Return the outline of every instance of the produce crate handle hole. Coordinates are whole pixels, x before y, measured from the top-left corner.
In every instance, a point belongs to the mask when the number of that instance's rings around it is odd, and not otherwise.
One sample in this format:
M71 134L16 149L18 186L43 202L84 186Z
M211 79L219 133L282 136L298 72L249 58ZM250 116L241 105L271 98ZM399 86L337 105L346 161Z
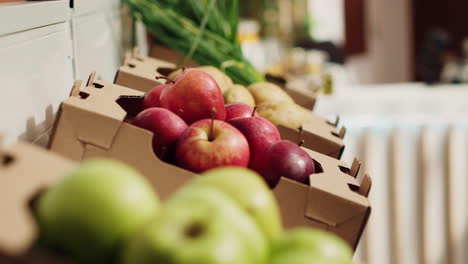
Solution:
M359 191L360 187L356 185L349 183L348 182L348 186L350 190L354 192L359 193Z
M169 67L158 67L157 69L156 67L156 72L157 72L165 76L168 76L177 69Z
M104 87L104 85L97 83L93 83L93 86L96 88L100 89Z
M323 169L322 165L317 161L314 158L313 160L315 168L315 174L322 173L324 172Z
M82 99L86 99L91 95L88 93L80 91L79 94L80 98Z
M2 166L6 166L4 167L11 165L14 161L14 157L12 155L8 154L3 154L1 159L2 161Z
M351 175L350 173L350 169L344 166L339 165L338 168L339 166L340 171L344 172L343 173Z

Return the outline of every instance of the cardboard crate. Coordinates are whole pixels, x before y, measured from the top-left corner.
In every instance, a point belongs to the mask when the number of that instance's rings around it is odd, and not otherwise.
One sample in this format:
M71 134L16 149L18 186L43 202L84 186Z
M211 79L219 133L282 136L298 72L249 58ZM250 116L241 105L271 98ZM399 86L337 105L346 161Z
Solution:
M292 98L297 104L309 110L313 110L318 96L319 95L320 87L313 87L309 86L306 82L300 80L291 75L286 77L284 76L275 76L267 73L265 77L267 81L274 83L284 89Z
M284 127L279 128L282 138L294 141L299 141L304 138L304 146L310 149L338 159L341 158L344 148L343 138L346 131L344 127L338 130L338 119L335 123L331 123L324 119L319 117L311 112L310 115L310 122L303 124L302 131ZM116 84L138 90L144 93L148 92L152 88L159 85L163 83L154 78L159 75L168 75L175 70L175 64L172 63L134 54L133 56L127 55L124 64L120 67L115 79Z
M308 109L312 110L315 105L316 99L318 95L318 90L313 88L305 86L302 82L295 81L294 78L275 77L268 74L265 76L267 80L275 83L285 90L295 101L298 104ZM150 49L150 57L156 58L162 60L176 64L182 61L183 57L180 53L174 50L168 48L162 45L153 43ZM188 67L192 67L199 66L199 64L191 60L187 60L184 66Z
M356 249L371 212L371 206L367 198L371 188L372 182L368 174L364 174L359 182L357 178L361 165L356 158L350 168L346 163L316 152L305 149L312 158L316 161L316 165L319 169L318 173L310 175L310 186L302 184L286 178L282 178L278 185L273 190L281 209L283 224L286 229L302 226L312 227L330 231L336 234L345 240L354 249Z
M128 118L138 113L143 92L102 81L95 81L92 74L85 88L80 91L81 81L75 84L71 97L63 102L51 140L50 149L76 161L97 156L115 158L133 166L146 176L152 184L162 199L166 198L186 182L198 175L186 170L161 161L156 157L152 149L153 134L149 131L137 127L128 122ZM366 175L361 186L355 177L359 168L359 163L354 164L350 169L343 162L315 152L305 149L318 163L323 172L311 176L311 187L282 177L277 187L273 190L279 202L281 208L283 220L287 228L302 226L312 226L331 231L341 236L355 249L370 212L370 206L366 197L370 187L370 178Z
M38 235L38 228L32 212L32 206L35 200L41 192L59 180L76 166L75 163L60 156L28 143L19 142L10 147L0 147L0 209L1 213L0 238L0 263L45 263L49 264L60 263L67 263L61 257L53 256L46 252L43 252L33 247Z

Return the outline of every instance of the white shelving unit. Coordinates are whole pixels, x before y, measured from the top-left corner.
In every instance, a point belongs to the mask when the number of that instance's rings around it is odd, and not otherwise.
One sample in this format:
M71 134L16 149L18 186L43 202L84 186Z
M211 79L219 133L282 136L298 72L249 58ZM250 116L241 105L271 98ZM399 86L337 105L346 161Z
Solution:
M120 45L122 36L121 31L120 16L119 7L120 1L116 0L103 0L99 1L83 0L79 0L74 2L72 19L71 23L75 56L75 77L82 80L87 79L90 72L97 71L97 78L112 82L116 72L121 62L121 55L122 53Z
M68 96L75 79L86 79L91 71L97 71L100 77L107 81L112 81L121 61L120 0L95 1L75 0L72 7L68 0L59 1L23 2L4 3L0 4L0 89L2 93L0 97L0 132L6 135L7 142L12 142L20 138L45 144L54 121L54 117L62 100Z

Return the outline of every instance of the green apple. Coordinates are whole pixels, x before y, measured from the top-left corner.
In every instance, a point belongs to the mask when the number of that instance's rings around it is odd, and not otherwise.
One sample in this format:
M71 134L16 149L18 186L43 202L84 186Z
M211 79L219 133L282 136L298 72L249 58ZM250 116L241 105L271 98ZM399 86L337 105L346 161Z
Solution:
M289 253L286 253L280 254L276 256L269 261L269 264L343 264L341 263L351 264L351 262L330 262L330 260L324 259L314 253L309 252L311 251L301 250L296 250Z
M173 205L177 209L177 204L189 201L196 201L201 204L204 203L208 203L219 209L225 218L225 227L235 230L243 239L243 241L249 250L251 259L255 260L251 263L265 263L267 257L269 253L269 243L262 231L253 218L248 215L229 195L222 190L211 186L203 186L201 185L195 188L189 184L184 188L179 191L168 201L168 205Z
M122 258L122 264L150 264L154 263L175 264L230 264L265 263L268 253L267 241L255 223L235 202L222 192L213 188L205 188L201 187L196 189L188 188L183 188L172 197L161 210L156 219L140 233L132 239Z
M159 199L148 182L135 170L117 161L101 159L86 161L77 169L52 188L45 192L38 202L37 215L41 233L41 241L50 247L64 251L83 263L110 263L123 242L137 230L155 216L159 207Z
M228 195L240 205L257 223L264 233L269 239L273 239L282 233L282 225L280 213L275 197L263 179L255 172L249 169L238 167L222 167L207 171L193 181L190 186L196 186L200 185L216 187Z
M309 228L296 228L284 233L279 239L275 241L272 251L271 264L301 264L305 263L314 264L330 263L339 264L351 264L353 254L351 249L345 241L331 233Z

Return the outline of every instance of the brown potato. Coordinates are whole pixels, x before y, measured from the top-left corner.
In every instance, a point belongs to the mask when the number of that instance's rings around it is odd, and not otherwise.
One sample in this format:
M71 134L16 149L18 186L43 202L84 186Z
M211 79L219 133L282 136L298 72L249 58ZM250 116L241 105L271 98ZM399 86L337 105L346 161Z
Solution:
M284 102L270 102L266 103L263 103L257 106L257 113L261 116L267 119L271 122L276 125L280 125L294 129L301 128L302 124L308 121L310 116L310 112L306 109L294 103Z
M255 101L251 93L245 87L241 85L235 84L230 87L224 94L224 96L225 104L236 103L241 102L239 103L244 103L250 106L254 107L255 105Z
M257 105L264 103L271 102L281 102L294 103L294 100L282 89L278 86L272 83L266 82L262 82L258 83L255 83L247 87L253 96Z

